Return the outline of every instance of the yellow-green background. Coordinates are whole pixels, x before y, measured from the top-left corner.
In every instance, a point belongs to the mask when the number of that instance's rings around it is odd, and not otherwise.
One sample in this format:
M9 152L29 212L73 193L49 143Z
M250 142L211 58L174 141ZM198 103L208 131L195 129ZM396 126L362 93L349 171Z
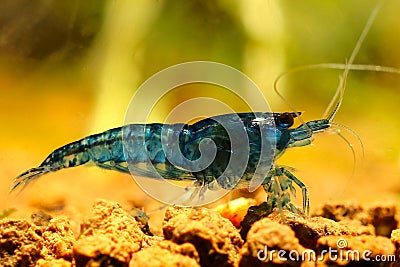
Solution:
M19 195L8 195L8 189L15 177L27 169L38 165L53 150L67 143L123 124L125 111L131 97L140 84L156 72L174 64L195 60L217 61L234 67L246 73L262 90L274 111L290 111L288 107L273 91L273 82L280 73L301 65L332 62L344 63L349 57L370 13L379 1L272 1L268 0L234 1L127 1L49 1L5 0L0 10L0 208L17 207L16 217L25 215L32 209L56 210L60 205L66 207L66 213L79 214L88 209L95 198L106 198L119 201L126 205L142 206L150 202L148 197L138 189L130 175L83 167L63 171L43 177ZM380 200L398 202L400 191L400 170L399 75L368 72L350 72L344 102L334 121L350 128L360 136L365 148L365 159L361 157L360 146L352 135L343 133L354 146L357 157L356 173L352 176L353 161L350 147L335 134L320 135L312 146L290 149L279 162L297 168L296 175L309 186L312 207L325 200L358 200L368 204ZM321 117L337 86L340 71L328 70L307 71L284 77L280 89L291 104L304 113L304 120L317 119ZM354 62L358 63L400 67L400 23L398 12L400 5L399 1L386 1L379 13ZM151 120L163 119L165 113L184 99L199 95L199 86L183 89L175 100L168 101ZM192 107L201 110L206 107Z

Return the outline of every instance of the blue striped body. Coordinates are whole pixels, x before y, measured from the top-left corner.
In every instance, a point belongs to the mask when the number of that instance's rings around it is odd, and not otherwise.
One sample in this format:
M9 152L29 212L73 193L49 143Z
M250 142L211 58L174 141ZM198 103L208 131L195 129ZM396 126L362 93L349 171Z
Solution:
M131 124L86 137L59 148L50 154L39 167L30 169L18 176L11 190L27 184L44 174L62 169L91 163L103 168L158 179L162 178L174 180L193 180L198 186L207 186L213 183L225 189L240 188L248 186L260 163L267 163L261 174L262 184L269 195L268 200L272 206L287 205L293 210L297 210L291 203L288 191L294 191L292 182L296 183L303 190L303 210L308 211L309 204L306 186L286 169L275 165L275 160L289 147L306 145L311 143L312 134L330 127L330 122L325 119L317 120L304 123L296 128L291 128L296 113L250 113L228 114L207 118L191 125L185 124ZM280 180L279 184L272 181L275 176ZM234 158L240 158L239 162L231 164Z

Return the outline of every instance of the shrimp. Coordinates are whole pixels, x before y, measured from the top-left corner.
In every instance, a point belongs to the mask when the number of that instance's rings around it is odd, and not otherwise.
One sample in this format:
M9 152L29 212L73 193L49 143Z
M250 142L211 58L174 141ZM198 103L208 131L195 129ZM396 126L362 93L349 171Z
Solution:
M131 124L86 137L80 140L66 145L55 150L37 167L28 170L17 177L11 191L22 185L27 185L34 180L45 174L63 169L92 163L100 167L125 173L129 173L128 163L132 166L131 170L134 174L152 178L158 178L146 163L149 156L151 164L164 179L179 180L192 180L204 187L210 184L225 171L231 152L228 133L224 129L219 121L230 121L234 116L238 116L249 138L250 147L248 163L243 176L236 182L229 179L217 179L218 185L225 189L242 188L247 186L251 179L260 158L262 138L272 139L276 140L275 157L279 157L288 147L309 144L313 133L329 128L329 121L325 119L308 122L296 128L291 128L298 113L263 113L241 113L226 114L208 118L191 125L185 124ZM217 148L217 153L213 162L205 169L195 172L173 164L168 159L162 145L162 130L179 135L181 152L191 161L199 157L199 144L205 137L213 140ZM303 190L303 209L307 210L309 206L308 194L305 185L285 168L276 166L266 171L266 177L263 182L264 189L275 196L274 203L283 197L281 205L285 206L291 202L287 194L281 195L281 191L293 190L292 181ZM123 139L131 141L129 146L133 153L123 153ZM277 176L284 176L289 179L282 180L279 188L274 186L273 179ZM268 135L264 137L260 134L263 129ZM137 141L142 138L146 141L144 145Z
M163 178L170 180L191 181L200 188L197 192L201 197L206 189L213 189L216 184L221 188L229 190L248 186L255 172L260 161L264 160L273 162L270 168L263 170L263 179L261 183L267 195L267 202L270 207L285 208L298 213L308 214L310 207L308 191L306 185L292 173L292 168L276 164L277 160L288 148L311 145L314 134L323 132L332 127L341 128L349 131L354 134L349 128L336 124L333 120L341 105L346 85L346 81L349 71L357 69L392 72L396 72L390 68L358 65L352 64L366 35L379 9L380 5L372 13L353 51L349 60L346 64L328 64L310 65L292 70L279 76L276 80L274 86L276 93L286 102L292 111L279 113L275 112L256 112L224 114L203 119L193 124L164 124L160 123L142 124L129 124L97 134L88 136L80 140L68 144L53 151L39 166L28 170L17 177L11 188L11 192L20 186L24 187L44 174L82 165L93 164L101 168L157 179ZM281 95L278 89L278 82L284 75L305 69L326 68L344 69L339 85L333 98L326 111L324 118L306 122L301 118L301 114ZM231 145L230 136L222 122L235 127L244 131L247 136L249 147L247 164L242 175L222 175L227 168L231 155L248 151L235 150ZM181 159L173 153L168 152L168 147L173 145L172 141L166 140L163 133L172 136L178 137L178 147L183 156L188 160L194 162L202 156L201 143L205 140L211 140L215 145L216 151L212 162L204 168L194 170L180 163ZM291 196L295 194L294 183L302 190L302 210L298 209L291 201ZM272 140L274 145L272 154L268 154L266 158L262 158L261 147L263 142ZM295 119L299 119L301 123L298 127L293 127ZM349 144L347 140L337 130L337 134Z

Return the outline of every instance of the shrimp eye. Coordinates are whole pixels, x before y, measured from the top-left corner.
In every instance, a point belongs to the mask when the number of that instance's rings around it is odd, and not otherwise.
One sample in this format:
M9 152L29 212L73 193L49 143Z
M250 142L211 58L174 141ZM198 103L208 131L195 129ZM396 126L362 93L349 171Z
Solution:
M279 124L284 127L288 127L292 126L294 122L293 115L290 113L286 112L279 115L278 120Z

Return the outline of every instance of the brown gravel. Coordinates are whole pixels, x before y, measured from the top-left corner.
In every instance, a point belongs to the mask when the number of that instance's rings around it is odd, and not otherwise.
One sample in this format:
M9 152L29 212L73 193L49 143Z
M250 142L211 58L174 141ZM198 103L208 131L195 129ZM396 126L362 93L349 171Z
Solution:
M129 267L137 267L146 266L150 267L165 266L177 267L179 266L196 267L200 267L200 259L197 251L195 247L190 243L184 243L180 245L168 240L164 240L153 246L142 250L137 253L133 254L130 262Z
M352 220L338 222L322 217L315 217L307 218L285 211L283 214L273 213L268 217L280 223L289 225L299 239L301 244L307 248L316 249L316 245L319 238L325 236L335 236L350 235L354 236L364 234L371 235L375 233L372 225L365 226Z
M247 235L247 241L241 252L241 257L239 266L263 266L268 263L281 264L285 263L274 251L282 250L282 254L287 254L291 251L297 251L300 253L306 249L300 245L299 240L295 235L291 228L287 225L283 225L273 221L268 218L264 218L254 223ZM300 263L295 263L294 266L299 266Z
M169 207L166 212L163 230L165 238L179 244L187 242L192 243L196 248L200 256L200 262L202 266L236 266L239 255L239 250L242 246L243 242L237 230L229 220L224 218L218 212L204 208L193 209L189 208Z
M81 232L74 246L73 252L77 266L94 265L95 263L99 265L105 264L122 265L130 260L133 253L140 250L144 234L140 229L135 219L122 209L119 204L105 201L99 201L95 203L91 217L86 221L81 224Z
M71 262L73 258L72 250L75 240L74 235L70 227L68 219L63 217L54 217L44 229L42 236L43 240L43 248L41 254L44 258L57 259L63 259L67 261Z
M243 241L237 228L227 219L222 217L218 212L205 208L190 208L170 207L166 210L162 229L163 235L155 236L150 232L146 216L141 212L126 211L116 202L101 200L94 204L91 215L81 222L80 230L72 230L70 223L76 223L64 217L57 216L53 217L43 212L37 212L32 215L31 220L0 219L0 266L127 266L231 266L235 267L278 266L400 266L400 262L393 262L393 255L400 259L400 229L398 229L398 210L394 204L378 204L371 206L363 206L353 202L328 203L316 209L310 218L286 211L276 212L265 209L264 205L254 206L249 209L246 220L242 222L242 236L244 227L248 228ZM387 260L378 262L378 258ZM361 256L369 256L367 260Z
M364 207L355 202L328 202L317 208L313 214L313 216L318 216L328 218L338 222L343 221L356 221L364 225L373 225L375 229L376 234L379 235L390 237L391 232L399 226L399 213L398 209L394 203L377 203L368 207Z
M24 220L14 220L2 219L0 222L0 250L1 266L32 266L41 256L41 252L43 245L42 233L41 229L31 222Z

